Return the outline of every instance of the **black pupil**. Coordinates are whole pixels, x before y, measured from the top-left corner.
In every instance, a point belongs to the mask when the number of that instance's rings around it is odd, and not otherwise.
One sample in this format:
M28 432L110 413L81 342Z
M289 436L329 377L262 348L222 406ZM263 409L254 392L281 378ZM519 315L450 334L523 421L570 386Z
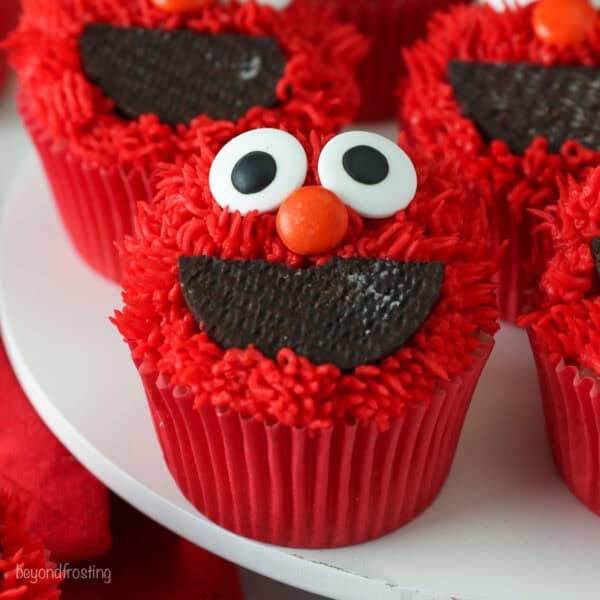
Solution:
M254 151L247 154L239 160L233 169L231 179L233 185L237 191L243 194L252 194L257 193L265 189L272 183L276 176L277 168L276 162L270 154L260 151Z
M375 185L385 180L389 173L389 164L385 156L378 150L370 146L360 145L350 149L343 155L343 166L345 170L355 181L368 185Z

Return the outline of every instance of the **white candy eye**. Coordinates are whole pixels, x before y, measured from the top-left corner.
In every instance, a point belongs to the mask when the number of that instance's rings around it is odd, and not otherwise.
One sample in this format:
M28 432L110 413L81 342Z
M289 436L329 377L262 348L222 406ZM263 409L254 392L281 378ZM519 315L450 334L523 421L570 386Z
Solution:
M417 188L417 176L413 163L403 150L387 138L370 132L353 131L338 135L329 141L322 151L319 160L318 167L319 177L323 186L336 194L344 202L365 218L386 218L407 207L415 196Z
M259 3L269 5L275 8L279 9L283 9L287 7L291 2L293 0L259 0Z
M292 0L257 0L258 4L262 4L271 6L277 9L283 9L287 7L287 6L291 4ZM244 2L248 0L240 0Z
M209 176L209 185L215 201L223 208L238 211L243 215L255 210L262 212L270 212L278 208L289 195L304 184L308 168L306 152L298 140L288 133L277 129L264 128L246 132L229 141L220 151L214 159Z

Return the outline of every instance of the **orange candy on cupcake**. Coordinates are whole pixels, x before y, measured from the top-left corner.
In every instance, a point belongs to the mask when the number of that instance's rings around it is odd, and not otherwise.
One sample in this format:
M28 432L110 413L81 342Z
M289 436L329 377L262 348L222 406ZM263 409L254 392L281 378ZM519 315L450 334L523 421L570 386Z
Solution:
M194 12L194 11L209 7L214 4L214 0L152 0L152 3L157 7L167 12L178 13Z
M536 7L533 14L533 26L537 36L544 42L554 44L561 47L579 44L585 40L596 24L598 13L588 0L542 0Z

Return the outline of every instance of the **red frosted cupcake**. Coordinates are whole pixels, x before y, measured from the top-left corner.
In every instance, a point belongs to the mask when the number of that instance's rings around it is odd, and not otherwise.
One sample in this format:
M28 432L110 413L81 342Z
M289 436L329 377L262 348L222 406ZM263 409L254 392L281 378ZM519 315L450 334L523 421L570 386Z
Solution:
M4 39L7 34L15 27L17 21L19 8L19 0L3 0L0 3L0 41ZM4 52L0 48L0 92L3 90L6 80L8 72L8 68Z
M532 303L531 292L543 269L551 244L544 232L534 233L535 218L529 209L539 209L556 202L558 194L557 180L570 175L581 181L593 166L600 164L600 95L592 93L600 83L600 27L597 11L585 0L545 0L530 6L497 12L489 6L456 7L446 15L438 15L431 23L427 40L416 44L405 56L409 75L402 85L402 122L409 136L435 157L452 158L459 167L466 187L486 200L495 241L499 245L508 240L509 244L503 255L499 296L501 311L505 319L513 321L521 310Z
M363 101L359 115L359 119L364 121L379 120L393 117L397 112L396 87L401 74L405 72L404 65L401 59L401 49L411 44L426 32L426 24L432 13L455 4L460 0L321 0L325 3L335 3L341 18L356 25L370 40L370 49L367 56L362 62L359 69L359 82L361 86Z
M529 325L529 333L537 364L549 436L555 461L564 480L576 496L600 516L600 245L600 169L596 169L583 184L571 180L568 186L562 186L559 206L546 208L544 227L553 242L553 253L541 281L542 299L539 310L522 318L522 324Z
M50 562L50 555L40 540L27 533L24 528L24 509L15 499L0 490L0 600L57 600L60 596L59 586L62 576L55 564Z
M366 49L363 40L350 25L340 25L308 0L296 0L284 9L276 1L261 4L199 0L105 0L26 0L20 26L9 42L10 58L18 73L21 89L21 112L43 161L67 229L79 253L97 271L110 278L119 279L121 266L113 244L131 232L135 202L152 198L152 171L160 161L175 162L199 147L204 137L220 137L232 131L264 126L333 131L352 120L359 105L359 93L352 71ZM188 12L175 12L176 7L188 7Z
M136 236L125 243L124 307L114 319L129 346L144 384L167 464L184 494L206 517L242 535L277 544L302 547L328 547L362 542L395 530L425 509L436 497L448 473L473 391L492 345L496 314L486 218L481 203L460 192L448 168L432 168L417 157L416 164L395 144L375 134L355 132L338 135L325 143L316 132L304 139L270 128L238 135L222 147L206 145L184 165L163 170L155 205L140 205Z

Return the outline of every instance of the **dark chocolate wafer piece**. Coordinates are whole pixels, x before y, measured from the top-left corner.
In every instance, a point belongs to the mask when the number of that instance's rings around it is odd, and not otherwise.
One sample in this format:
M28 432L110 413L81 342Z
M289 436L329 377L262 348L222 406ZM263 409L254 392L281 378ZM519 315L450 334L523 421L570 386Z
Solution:
M551 152L558 152L565 141L574 140L591 149L600 150L600 69L580 66L565 66L547 67L540 65L521 63L510 64L469 62L454 60L448 64L448 76L463 114L474 121L487 140L504 140L513 152L522 154L537 136L547 137Z
M138 28L125 28L102 24L93 24L86 27L79 39L80 51L86 76L115 102L116 107L123 116L134 119L143 114L154 113L166 124L187 124L200 114L206 114L214 119L237 120L254 106L272 107L278 103L276 88L284 73L286 60L275 38L242 35L201 33L189 30L168 31Z
M595 260L596 270L600 280L600 237L596 237L592 239L591 246L592 253Z
M317 364L332 363L345 370L377 361L397 351L417 332L430 313L438 299L444 276L444 264L439 262L401 262L390 260L333 258L324 266L297 269L264 261L230 261L202 256L181 258L179 262L179 276L187 306L203 329L223 348L246 348L251 344L273 359L282 348L288 348Z

